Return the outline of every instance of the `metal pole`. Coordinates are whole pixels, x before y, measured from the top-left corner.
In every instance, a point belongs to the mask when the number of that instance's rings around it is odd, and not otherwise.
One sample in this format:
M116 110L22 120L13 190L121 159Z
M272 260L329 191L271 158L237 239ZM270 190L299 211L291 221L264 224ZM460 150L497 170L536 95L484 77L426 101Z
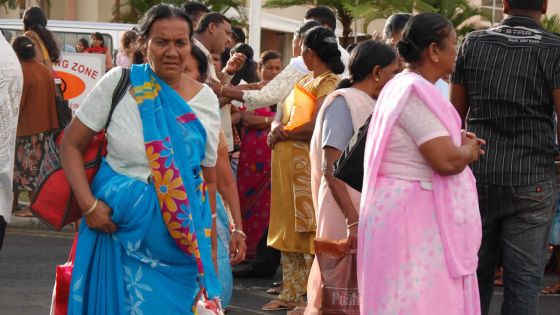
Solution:
M250 0L249 13L249 44L252 48L254 52L254 55L257 60L260 56L261 42L261 22L260 17L262 0Z
M492 24L493 26L496 22L495 20L496 4L496 0L493 0L492 16Z
M354 16L354 43L357 43L358 41L358 36L357 34L358 24L357 20ZM355 2L356 6L358 5L359 1L360 0L356 0Z

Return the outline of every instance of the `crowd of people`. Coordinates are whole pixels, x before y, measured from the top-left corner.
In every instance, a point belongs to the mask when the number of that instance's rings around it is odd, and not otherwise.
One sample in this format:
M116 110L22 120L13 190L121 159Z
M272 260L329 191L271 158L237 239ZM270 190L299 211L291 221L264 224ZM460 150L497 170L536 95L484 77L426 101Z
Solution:
M245 41L244 31L224 16L197 2L187 2L181 7L161 3L148 10L134 29L124 33L114 61L99 32L76 42L76 52L105 54L107 74L95 85L67 127L60 153L65 173L83 214L78 234L68 309L70 314L193 314L196 310L228 308L235 277L273 277L281 265L282 284L267 291L278 296L261 307L263 311L288 310L288 314L321 314L325 271L316 257L315 239L343 240L348 252L357 252L357 277L360 314L489 314L497 268L502 268L504 291L503 314L536 314L549 244L555 245L553 258L560 265L560 217L557 213L557 141L560 131L554 118L560 115L560 36L544 31L539 22L547 7L547 0L503 0L505 17L497 27L472 32L460 41L450 20L430 13L397 13L388 18L381 38L342 48L336 35L336 14L323 5L308 9L292 40L293 55L287 66L277 51L264 51L256 61L253 50ZM24 12L24 35L15 38L10 45L1 37L0 80L9 82L0 102L2 125L0 155L2 176L0 226L4 229L11 210L24 217L32 214L17 203L21 191L35 192L45 136L63 126L58 117L56 100L60 90L51 66L61 58L43 12L35 7ZM95 135L107 126L108 153L92 183L88 183L81 154ZM351 180L337 175L343 160L358 157ZM128 90L112 112L113 91L124 83ZM560 293L560 281L542 292ZM246 260L250 263L232 272L232 266Z

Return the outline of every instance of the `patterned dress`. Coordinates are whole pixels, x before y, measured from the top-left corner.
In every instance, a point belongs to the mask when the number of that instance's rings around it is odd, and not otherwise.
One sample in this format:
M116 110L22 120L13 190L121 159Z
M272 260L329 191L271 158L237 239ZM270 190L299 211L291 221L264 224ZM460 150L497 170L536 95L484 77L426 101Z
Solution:
M14 156L14 151L16 136L17 123L19 112L19 106L23 85L23 77L21 67L16 55L2 34L0 32L0 216L3 216L5 220L9 221L13 198L12 191L12 183Z
M271 151L267 144L267 136L270 128L263 129L249 128L244 128L242 132L240 155L237 176L237 182L244 229L247 236L246 244L247 246L247 258L254 258L259 241L268 227L269 222L270 210L271 178ZM257 116L270 117L274 116L274 112L268 108L264 108L254 111Z

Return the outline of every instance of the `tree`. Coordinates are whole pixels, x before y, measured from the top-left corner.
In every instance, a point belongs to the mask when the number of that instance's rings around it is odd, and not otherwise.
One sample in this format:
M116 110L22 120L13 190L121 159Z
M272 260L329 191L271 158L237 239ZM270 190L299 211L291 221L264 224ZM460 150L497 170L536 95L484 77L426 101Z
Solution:
M0 0L0 6L3 7L7 14L8 10L9 9L13 10L15 9L21 5L21 1L19 0Z
M557 14L555 14L551 16L546 16L542 19L541 23L544 29L557 34L560 34L560 16Z
M354 20L354 16L349 9L352 5L352 0L270 0L265 3L264 7L277 8L281 8L299 5L319 5L326 6L334 10L336 14L338 19L342 25L343 30L343 34L342 45L345 46L349 43L349 37L353 30L352 28L352 24Z
M483 14L479 7L472 6L468 0L361 0L358 4L348 8L357 17L365 19L365 28L372 21L376 19L389 17L392 14L398 12L428 12L440 14L449 19L455 27L459 35L464 35L475 28L473 22L469 21L472 17L479 16L482 21L488 18L485 14Z
M3 7L7 14L9 8L10 9L13 10L19 8L25 8L26 6L26 1L24 0L0 0L0 7ZM37 5L44 11L47 18L50 16L50 10L51 4L50 0L37 0Z
M153 6L162 2L161 0L126 0L124 1L116 0L113 9L113 21L116 22L137 23L146 11ZM245 17L244 10L240 9L244 6L244 0L204 0L199 2L201 2L216 12L225 13L228 9L232 8L237 10L244 19ZM166 0L167 3L178 5L182 5L186 0Z

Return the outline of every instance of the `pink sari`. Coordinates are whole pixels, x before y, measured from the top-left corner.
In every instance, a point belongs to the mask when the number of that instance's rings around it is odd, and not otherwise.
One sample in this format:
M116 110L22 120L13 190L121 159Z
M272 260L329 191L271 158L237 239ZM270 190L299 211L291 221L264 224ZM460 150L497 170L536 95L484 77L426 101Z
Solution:
M312 197L316 213L317 227L317 238L324 238L332 240L341 240L347 237L346 219L342 211L336 202L331 191L322 175L322 145L323 139L322 134L325 112L338 96L343 97L348 105L351 115L354 134L349 143L350 147L354 145L359 131L373 110L375 102L369 95L360 90L353 88L334 90L326 98L317 116L316 125L310 146L311 176ZM305 314L318 314L322 304L322 277L318 262L315 257L308 279L307 291L308 303ZM346 184L346 188L355 209L359 209L360 198L361 194Z
M264 129L244 128L241 137L241 143L237 177L237 182L244 230L247 235L246 243L247 247L247 258L252 260L256 255L256 250L260 239L268 227L270 212L271 176L271 150L267 145L267 136L270 129ZM267 107L256 110L255 114L259 116L268 117L274 116L274 112Z
M402 73L389 82L382 91L372 116L365 153L364 166L364 183L361 202L358 247L358 278L360 293L360 305L362 314L424 314L437 315L460 314L473 315L480 314L480 309L476 273L478 259L477 255L481 240L481 224L474 176L468 167L461 173L451 176L442 176L434 172L432 178L433 190L427 190L418 182L400 180L379 174L379 169L391 129L413 91L442 123L449 132L454 143L459 146L461 142L461 121L453 106L439 94L434 85L414 73Z

